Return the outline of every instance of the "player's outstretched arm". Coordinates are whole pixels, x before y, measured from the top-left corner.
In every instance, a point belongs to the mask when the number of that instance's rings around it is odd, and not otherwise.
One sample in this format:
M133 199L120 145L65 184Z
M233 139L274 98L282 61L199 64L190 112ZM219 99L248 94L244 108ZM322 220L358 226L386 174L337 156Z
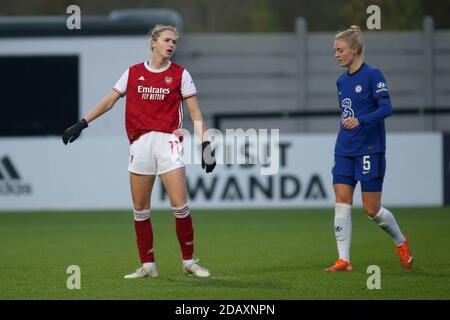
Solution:
M186 99L186 103L190 112L190 116L194 124L194 127L198 134L200 135L202 143L202 168L208 173L212 172L216 166L215 151L211 146L210 142L206 134L206 128L201 111L199 105L198 100L196 96L193 96Z
M98 103L88 114L75 124L65 130L62 136L63 143L67 146L67 143L71 143L77 139L80 135L83 130L88 127L88 123L89 123L103 114L110 110L121 96L117 92L113 90L109 94Z

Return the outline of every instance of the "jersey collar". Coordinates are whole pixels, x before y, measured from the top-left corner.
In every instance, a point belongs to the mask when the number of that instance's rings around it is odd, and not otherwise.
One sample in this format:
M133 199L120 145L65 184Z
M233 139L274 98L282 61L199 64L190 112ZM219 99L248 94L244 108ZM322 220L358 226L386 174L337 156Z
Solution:
M150 67L149 62L150 61L145 61L144 64L145 68L149 71L155 73L160 73L165 71L170 67L172 62L169 59L169 63L165 66L161 68L157 69Z
M356 74L361 70L362 70L365 65L364 61L359 68L355 71L353 73L349 73L347 70L347 74L348 76L352 76Z

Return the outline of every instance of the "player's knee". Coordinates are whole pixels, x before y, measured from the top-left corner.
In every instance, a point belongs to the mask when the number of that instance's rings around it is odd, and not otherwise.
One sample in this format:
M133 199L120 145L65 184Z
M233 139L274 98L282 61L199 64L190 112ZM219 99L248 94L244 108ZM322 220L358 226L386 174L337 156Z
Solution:
M149 197L143 197L140 200L141 197L133 197L133 203L134 209L139 211L149 209L151 205L151 201L150 201Z
M180 219L188 217L190 214L190 209L187 203L184 204L184 205L176 207L172 207L172 210L175 217L176 218Z
M363 209L366 215L370 217L374 217L380 211L381 205L377 204L363 204Z
M335 187L335 197L336 203L343 203L352 205L353 203L353 192L350 190Z
M150 208L150 205L147 203L143 203L145 202L141 203L137 202L138 203L134 203L134 207L135 211L139 211L146 210Z
M336 199L335 203L342 203L350 205L353 205L352 200L351 198L343 197L336 197Z
M336 193L336 203L343 203L352 205L352 200L353 200L351 196L344 193Z

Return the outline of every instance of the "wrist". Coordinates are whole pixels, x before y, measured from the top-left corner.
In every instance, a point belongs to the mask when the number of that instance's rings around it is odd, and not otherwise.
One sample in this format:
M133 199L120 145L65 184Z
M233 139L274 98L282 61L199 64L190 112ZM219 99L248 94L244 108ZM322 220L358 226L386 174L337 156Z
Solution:
M83 118L78 122L83 125L84 128L88 127L88 122L84 119L86 118Z
M366 118L363 116L358 117L356 118L358 121L360 125L362 125L366 123Z

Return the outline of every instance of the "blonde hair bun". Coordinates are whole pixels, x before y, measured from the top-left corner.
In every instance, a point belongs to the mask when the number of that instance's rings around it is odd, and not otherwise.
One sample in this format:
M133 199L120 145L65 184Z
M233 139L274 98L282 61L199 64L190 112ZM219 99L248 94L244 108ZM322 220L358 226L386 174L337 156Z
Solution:
M345 40L348 44L349 42L350 47L356 47L359 55L363 54L364 45L364 41L362 32L360 27L356 25L352 25L352 26L344 31L338 33L335 37L336 40L339 39Z
M349 30L354 33L357 34L361 34L362 32L361 33L361 28L357 25L354 25L350 26Z

